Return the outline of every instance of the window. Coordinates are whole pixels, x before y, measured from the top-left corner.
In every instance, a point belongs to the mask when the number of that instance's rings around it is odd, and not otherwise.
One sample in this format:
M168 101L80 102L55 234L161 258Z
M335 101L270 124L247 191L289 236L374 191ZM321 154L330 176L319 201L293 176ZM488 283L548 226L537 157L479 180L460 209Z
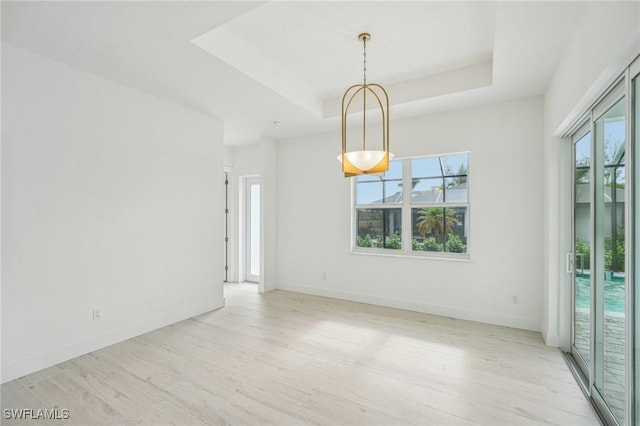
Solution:
M382 248L394 250L400 250L402 245L402 211L403 197L402 193L403 177L403 163L399 161L392 161L384 177L371 175L361 175L357 177L356 192L356 222L357 234L355 246L361 248Z
M468 199L468 153L403 159L391 161L386 176L360 175L354 181L354 211L355 229L353 246L355 251L413 255L430 255L452 257L468 257L469 204Z

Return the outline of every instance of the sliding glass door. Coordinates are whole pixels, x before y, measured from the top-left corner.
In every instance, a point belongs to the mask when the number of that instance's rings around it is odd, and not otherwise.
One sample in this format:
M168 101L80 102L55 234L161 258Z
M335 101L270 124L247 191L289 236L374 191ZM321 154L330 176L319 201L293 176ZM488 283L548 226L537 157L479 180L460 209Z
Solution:
M625 423L626 326L625 319L626 310L626 265L625 252L627 236L625 227L626 139L626 98L622 95L625 90L614 90L601 106L594 111L601 115L595 117L594 160L594 214L593 218L594 232L594 266L593 282L595 286L594 303L595 334L594 359L594 399L605 407L620 425ZM625 88L622 83L620 89Z
M638 270L640 266L640 250L637 246L640 242L640 171L639 167L640 161L640 57L630 68L630 75L632 79L631 91L632 95L631 114L633 118L630 134L632 139L632 159L634 167L630 180L633 184L629 192L633 194L632 226L634 230L633 245L635 249L629 254L631 274L630 300L634 301L633 308L630 313L634 312L635 318L627 323L633 328L628 333L635 341L634 345L630 345L635 355L634 361L631 365L635 371L635 376L631 370L628 375L629 385L634 391L630 399L635 402L629 405L635 412L635 425L640 425L640 274Z
M573 231L575 260L574 275L573 279L574 287L573 327L574 335L572 350L574 357L579 364L586 377L590 376L591 351L591 343L592 277L591 271L592 233L592 176L591 162L592 154L591 125L587 123L573 136L574 162L573 219L574 227Z
M571 135L573 180L572 227L573 240L572 321L571 356L582 375L584 387L606 423L613 425L627 425L640 424L640 405L638 401L640 377L637 366L640 359L640 314L634 312L634 306L640 306L640 293L634 268L640 265L637 243L640 239L640 219L638 207L640 179L633 169L640 159L637 147L640 140L640 59L635 62L618 81L590 110L582 121L582 125Z

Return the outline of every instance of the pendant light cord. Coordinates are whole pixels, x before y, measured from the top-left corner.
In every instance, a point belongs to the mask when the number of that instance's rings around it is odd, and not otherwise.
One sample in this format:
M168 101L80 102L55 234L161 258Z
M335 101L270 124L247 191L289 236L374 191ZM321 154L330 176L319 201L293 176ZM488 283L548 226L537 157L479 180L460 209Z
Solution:
M367 56L366 51L366 37L363 37L363 81L366 86L366 63L367 63L366 56Z
M367 93L366 72L366 46L367 38L365 35L362 39L363 43L363 117L362 140L362 150L365 151L366 149L366 97Z

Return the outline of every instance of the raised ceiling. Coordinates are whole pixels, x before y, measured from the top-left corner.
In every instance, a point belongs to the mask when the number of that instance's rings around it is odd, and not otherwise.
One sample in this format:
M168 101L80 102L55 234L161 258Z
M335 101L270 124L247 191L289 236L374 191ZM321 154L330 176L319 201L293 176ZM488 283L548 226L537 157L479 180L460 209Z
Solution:
M6 42L178 104L221 118L225 125L225 143L233 145L269 138L279 139L338 129L339 98L346 87L362 81L362 46L356 38L361 31L373 34L367 50L368 80L383 84L390 91L392 120L487 103L543 94L572 34L583 7L582 2L342 2L259 2L2 2L2 41Z
M252 78L314 114L325 117L339 114L339 110L324 110L322 101L337 99L350 84L361 82L363 65L362 45L358 40L358 34L366 31L373 35L369 43L367 61L369 81L415 85L425 77L456 69L490 62L493 50L496 5L492 3L439 3L430 5L426 14L425 3L346 3L337 8L335 2L297 3L272 2L253 9L193 40L195 44ZM490 77L484 84L490 85ZM392 104L397 97L391 96Z

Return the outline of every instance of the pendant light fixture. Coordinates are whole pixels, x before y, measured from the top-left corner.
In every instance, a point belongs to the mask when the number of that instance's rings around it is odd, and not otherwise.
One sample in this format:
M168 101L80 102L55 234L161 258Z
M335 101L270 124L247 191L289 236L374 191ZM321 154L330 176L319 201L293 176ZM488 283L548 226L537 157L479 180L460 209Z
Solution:
M366 46L371 37L370 33L361 33L357 38L363 43L363 83L353 85L346 90L342 99L342 154L338 156L338 161L342 162L342 167L345 177L349 177L364 174L371 174L382 175L389 169L389 162L394 156L389 150L389 102L387 92L381 85L374 83L367 83L366 66ZM347 116L354 99L359 97L362 101L362 141L360 150L348 150L347 137ZM367 144L366 122L367 114L367 95L376 108L380 110L382 126L381 149L368 149Z

